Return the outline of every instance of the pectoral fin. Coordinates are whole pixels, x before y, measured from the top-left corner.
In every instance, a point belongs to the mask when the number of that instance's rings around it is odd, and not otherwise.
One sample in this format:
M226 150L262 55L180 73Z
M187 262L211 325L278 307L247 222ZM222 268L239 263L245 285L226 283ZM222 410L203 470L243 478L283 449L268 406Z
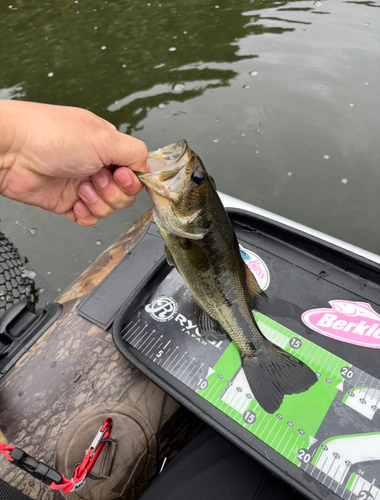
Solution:
M166 245L165 244L165 249L164 249L167 262L170 266L175 266L174 260L172 254Z
M209 270L210 266L208 257L204 251L197 245L195 241L184 238L180 242L182 248L186 256L187 261L190 263L195 270L201 272L205 272Z

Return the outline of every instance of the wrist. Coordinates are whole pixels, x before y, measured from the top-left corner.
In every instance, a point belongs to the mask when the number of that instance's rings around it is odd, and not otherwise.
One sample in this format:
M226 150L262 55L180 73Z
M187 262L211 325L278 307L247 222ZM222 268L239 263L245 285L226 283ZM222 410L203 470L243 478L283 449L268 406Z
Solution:
M11 167L17 154L15 147L17 132L20 122L22 123L22 118L19 116L24 103L15 101L4 100L0 100L0 175L4 175L4 171Z

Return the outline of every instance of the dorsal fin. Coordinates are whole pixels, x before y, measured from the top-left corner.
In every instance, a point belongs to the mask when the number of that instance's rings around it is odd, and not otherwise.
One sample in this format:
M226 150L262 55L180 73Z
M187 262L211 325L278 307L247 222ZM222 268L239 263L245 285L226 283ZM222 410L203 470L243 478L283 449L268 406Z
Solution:
M248 291L248 298L249 304L252 309L258 310L262 304L263 300L268 300L267 294L262 290L252 272L251 272L246 265L246 272Z

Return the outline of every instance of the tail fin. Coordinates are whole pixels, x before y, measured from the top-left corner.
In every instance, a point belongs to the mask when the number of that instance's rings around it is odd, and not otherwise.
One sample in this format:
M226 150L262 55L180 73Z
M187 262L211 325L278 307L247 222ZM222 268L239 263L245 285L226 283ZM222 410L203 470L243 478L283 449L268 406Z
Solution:
M315 373L304 363L278 347L274 345L269 349L264 349L259 352L253 357L246 357L242 358L242 362L244 371L254 396L261 407L268 413L273 413L279 408L282 403L284 395L298 394L307 391L310 387L316 383L318 379Z

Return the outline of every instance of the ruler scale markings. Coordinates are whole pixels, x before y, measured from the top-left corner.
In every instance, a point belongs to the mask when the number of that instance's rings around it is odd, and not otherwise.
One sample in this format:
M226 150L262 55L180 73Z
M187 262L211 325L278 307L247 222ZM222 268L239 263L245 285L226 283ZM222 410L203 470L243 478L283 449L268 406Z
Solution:
M154 336L145 347L143 351L142 352L141 350L142 354L144 354L146 350L155 339ZM149 338L148 336L147 341ZM153 335L153 332L152 333Z
M175 357L170 363L167 367L167 371L171 374L175 368L178 362L181 361L181 360L184 355L184 353L181 357L177 363L177 359L180 353L178 353ZM169 372L169 368L173 363L172 369Z
M313 473L315 468L316 468L320 459L321 459L324 452L324 450L322 450L318 457L316 462L315 463L313 467L310 475L312 476Z
M232 396L232 398L230 400L227 404L228 404L232 407L233 402L236 397L238 394L236 391Z
M243 399L243 403L242 404L239 408L239 410L237 410L240 414L241 412L242 407L246 404L246 403L248 399L246 397L246 400Z
M345 487L343 485L342 481L343 481L346 476L347 472L349 468L346 464L346 469L343 471L340 481L339 481L337 486L335 490L335 493L337 493L337 491L340 485L342 485L343 487L343 491L345 491Z
M231 414L234 410L233 406L229 403L226 402L227 405L228 403L228 407L229 406L225 412L225 414L231 418Z
M143 329L139 334L140 335L136 337L132 340L129 340L129 343L134 347L137 349L138 349L137 346L140 341L149 333L149 330L147 330L142 336L141 334L143 333Z
M173 373L172 372L176 365L176 361L180 353L177 353L175 357L173 359L169 364L166 369L169 373ZM171 371L169 371L170 364L171 366L173 362L174 364Z
M162 342L157 346L157 350L159 350L162 345L163 342Z
M268 419L268 421L266 425L262 431L260 431L260 437L259 435L259 431L258 429L260 428L257 428L257 436L261 438L261 437L265 432L266 429L270 423L270 419Z
M333 372L337 372L341 377L340 373L340 369L338 372L338 369L341 365L343 360L340 358L333 356L332 357L334 364L332 370Z
M149 353L155 346L160 340L160 338L158 338L155 343L154 343L146 354L147 357Z
M324 481L328 478L326 477L330 477L329 474L332 467L335 461L335 457L334 459L330 465L330 466L327 472L323 481L322 484L324 484Z
M354 484L352 487L352 489L348 498L348 500L350 500L353 492L355 488L360 476L358 475Z
M330 356L327 356L327 360L325 356L325 361L321 366L320 368L326 372L326 374L330 374L331 370L330 371L330 366L333 362L334 361L333 357L331 360Z
M194 369L195 370L197 367L198 366L194 364L193 368L192 368L183 381L184 384L186 380L192 373ZM192 361L195 361L195 358L192 358ZM189 384L191 381L190 379Z
M286 435L287 431L288 433L289 427L287 427L279 443L277 448L279 448L280 445L282 441Z
M141 327L140 323L141 323L139 319L138 321L133 324L135 325L132 325L130 330L130 334L128 338L130 339L132 336L136 334L136 333ZM145 329L147 325L145 325L143 329L143 330Z
M173 369L176 369L177 374L177 376L179 372L184 363L186 363L187 359L186 358L187 351L183 353L181 357L175 364L173 367ZM181 361L185 356L185 359L181 366L179 368L179 365Z
M368 374L362 383L359 391L359 393L360 395L367 384L368 386L367 382L368 378Z
M317 367L319 372L321 368L321 366L319 360L323 358L324 356L318 351L320 350L316 350L315 356L313 358L313 362L316 366L316 369ZM314 359L315 358L317 359Z
M130 320L129 323L124 326L124 327L121 331L122 335L128 327L129 327L132 322L132 320Z
M125 338L128 334L128 338L126 338L125 339L126 342L129 342L132 337L138 329L138 326L136 331L134 328L139 324L139 320L138 322L134 323L131 327L129 331L125 334Z
M369 382L368 385L366 393L364 396L364 400L367 397L368 393L372 388L372 387ZM375 382L374 381L374 377L372 377L372 381L371 383Z
M263 422L265 422L265 418L263 418L260 422L256 429L256 433L258 436L259 430Z
M157 364L160 366L160 364L163 360L164 361L165 358L161 357ZM171 347L169 347L169 348L165 353L167 356L171 350Z
M203 376L202 375L202 371L204 368L204 363L202 363L200 367L192 378L192 380L196 377L197 377L199 372L201 371L201 375L200 373L199 377ZM194 379L194 387L198 387L197 386L199 382L200 381L196 379L195 381Z
M235 405L234 410L235 412L239 412L239 410L237 408L238 404L240 409L246 402L246 399L244 397L240 396L236 406Z
M376 392L378 389L379 388L379 384L377 382L377 387L375 387L375 384L376 380L374 377L374 383L372 388L373 390L373 397L372 395L371 399L374 399Z
M215 397L215 404L219 404L219 403L227 389L228 386L221 391L223 392L220 392L221 388L219 379L216 379L214 384L213 387L215 390L213 394L214 395L211 395L210 403Z
M218 385L219 379L216 379L214 382L213 386L210 389L210 400L211 404L214 398L215 398L215 403L219 401L219 390ZM215 389L214 394L211 394L212 389L216 388ZM216 396L216 398L214 397Z
M313 362L314 364L314 359L317 354L318 351L316 349L313 356L309 361L308 363L310 367L310 364L311 366Z
M188 372L182 382L188 386L189 386L189 382L186 382L187 379L190 380L189 376L190 377L198 367L199 366L198 362L194 359L192 359L191 362L187 368Z
M282 430L282 426L280 426L280 427L275 435L273 441L272 439L272 444L270 444L268 443L270 447L271 445L272 449L273 447L272 445L275 441L277 437L279 432Z
M138 326L137 328L129 332L128 338L124 340L132 345L133 345L132 342L136 341L136 336L134 335L138 332L139 328Z
M165 364L168 362L171 357L176 351L178 348L178 346L176 346L172 353L170 355L165 361L162 366L164 369Z
M292 436L291 434L288 440L285 445L281 454L283 455L285 450L287 447L292 437Z
M178 370L178 374L182 368L182 373L178 378L178 380L181 381L181 378L184 374L186 370L191 364L192 360L185 359L184 363L181 366ZM187 368L185 365L187 361L188 363Z
M284 350L285 348L289 343L289 340L287 336L286 336L284 332L285 332L285 328L284 331L281 333L282 339L280 343L280 348L281 346Z
M328 459L328 456L327 456L324 462L322 467L319 471L318 475L317 475L316 479L318 479L320 474L324 468L325 465Z
M243 403L240 405L238 410L235 410L240 413L241 413L241 410L246 403L247 402L247 398L245 401L243 397Z
M274 337L272 342L276 344L276 345L280 344L281 338L282 340L282 334L281 336L280 332L277 332L275 336Z
M266 429L268 426L270 422L270 419L268 419L268 421L266 425L262 431L261 430L261 435L263 435L264 434Z
M198 368L198 369L189 382L189 384L191 383L193 379L197 376L198 372L200 371L203 366L203 365L202 363L201 367Z
M187 361L188 361L185 357L185 359L181 366L179 366L179 364L182 358L181 358L177 363L176 366L177 367L176 372L176 377L180 382L180 378L181 376L179 374L181 370L184 366ZM181 356L183 357L185 355Z
M153 335L154 331L153 330L150 334L138 348L138 350L141 350L142 347L149 338ZM136 349L137 347L138 342L136 345ZM150 331L146 332L149 333L149 332Z
M132 319L122 330L121 332L123 340L125 337L125 335L123 335L126 329L131 325L132 321Z

